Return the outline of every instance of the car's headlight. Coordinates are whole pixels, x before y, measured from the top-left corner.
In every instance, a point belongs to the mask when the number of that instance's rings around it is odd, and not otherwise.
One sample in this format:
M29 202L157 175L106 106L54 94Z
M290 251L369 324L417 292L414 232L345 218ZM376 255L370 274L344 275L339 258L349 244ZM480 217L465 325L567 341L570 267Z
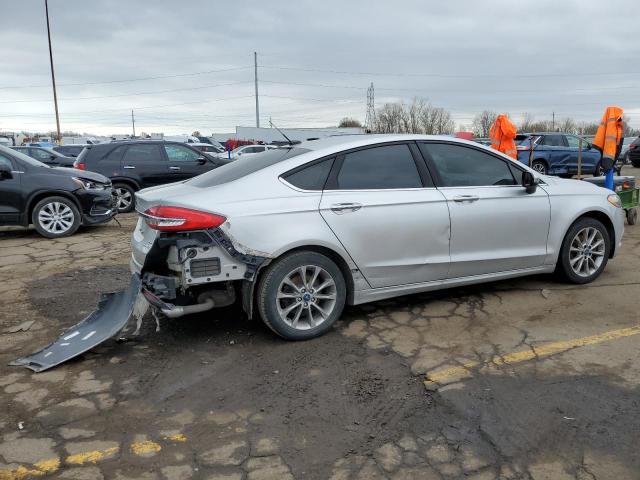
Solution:
M622 207L620 197L616 194L610 194L609 196L608 194L607 200L613 205L618 208L620 208Z
M75 183L80 187L86 190L102 190L107 189L109 185L77 177L73 177L72 180Z

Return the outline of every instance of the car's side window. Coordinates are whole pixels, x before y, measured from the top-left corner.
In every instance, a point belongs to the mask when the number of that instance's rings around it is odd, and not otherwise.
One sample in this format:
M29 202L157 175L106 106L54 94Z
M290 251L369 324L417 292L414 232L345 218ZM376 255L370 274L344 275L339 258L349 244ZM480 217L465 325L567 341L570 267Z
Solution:
M403 144L397 145L386 145L353 152L345 154L341 167L336 179L337 188L343 190L418 188L423 187L422 181L409 147Z
M544 135L542 139L541 144L545 146L558 147L564 147L565 145L564 136L560 134L553 134L549 135Z
M36 148L32 148L31 150L32 154L32 157L38 160L43 162L52 160L51 159L51 154L43 150L38 149Z
M13 168L12 162L6 157L0 155L0 165L5 166L12 170Z
M322 190L326 182L333 164L334 158L330 158L304 167L298 168L291 173L287 173L283 177L287 182L296 187L305 190Z
M566 135L565 137L567 141L570 148L578 149L580 146L580 140L579 138L572 135ZM583 140L582 144L583 148L586 146L587 142Z
M161 161L162 158L156 145L132 145L128 146L123 158L123 163L128 164L133 164L141 162L146 162Z
M126 146L118 146L105 155L104 158L106 161L119 162L126 148Z
M180 162L187 161L191 161L195 162L201 156L198 153L186 147L178 145L165 145L164 147L169 161L176 161Z
M506 161L484 152L470 147L443 143L420 143L419 147L425 156L430 157L441 178L444 187L517 185L517 184Z

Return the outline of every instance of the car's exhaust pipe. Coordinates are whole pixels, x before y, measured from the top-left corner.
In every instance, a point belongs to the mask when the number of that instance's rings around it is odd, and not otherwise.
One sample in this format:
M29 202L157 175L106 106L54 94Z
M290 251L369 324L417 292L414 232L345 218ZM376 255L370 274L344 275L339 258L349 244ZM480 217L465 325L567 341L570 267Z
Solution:
M212 309L215 305L215 301L211 298L206 298L203 302L196 304L185 306L173 306L170 308L161 308L160 311L166 316L170 318L176 318L191 314L200 313Z

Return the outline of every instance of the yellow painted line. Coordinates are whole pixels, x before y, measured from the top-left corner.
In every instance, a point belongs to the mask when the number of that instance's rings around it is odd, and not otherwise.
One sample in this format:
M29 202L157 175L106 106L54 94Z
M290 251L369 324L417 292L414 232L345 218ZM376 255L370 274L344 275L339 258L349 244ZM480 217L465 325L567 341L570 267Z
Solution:
M82 452L67 456L62 463L58 458L47 459L40 461L30 466L21 466L11 469L0 469L0 480L23 480L37 477L41 477L57 472L63 464L70 465L74 465L94 464L100 461L112 458L119 452L119 447L112 447L107 449ZM136 455L142 456L152 454L159 452L162 448L160 444L149 440L150 441L135 442L130 445L130 451ZM165 441L182 443L187 441L187 437L183 433L178 433L162 437Z
M176 442L185 442L187 441L187 437L183 434L181 432L177 434L170 435L163 437L166 440Z
M151 441L143 441L141 442L135 442L131 444L131 451L135 454L141 456L158 453L161 449L161 447L158 443Z
M640 325L617 330L608 331L603 333L585 337L550 343L537 347L532 347L531 349L493 357L489 361L483 362L475 361L469 362L459 366L435 371L427 374L424 382L427 387L431 387L435 385L444 383L455 378L471 376L475 368L482 367L487 367L514 364L529 360L570 350L576 348L600 343L606 341L627 337L640 334Z
M107 459L112 457L116 455L119 451L119 447L112 447L102 450L96 450L78 453L78 454L71 455L66 458L65 463L72 465L82 465L88 463L96 464L99 461Z

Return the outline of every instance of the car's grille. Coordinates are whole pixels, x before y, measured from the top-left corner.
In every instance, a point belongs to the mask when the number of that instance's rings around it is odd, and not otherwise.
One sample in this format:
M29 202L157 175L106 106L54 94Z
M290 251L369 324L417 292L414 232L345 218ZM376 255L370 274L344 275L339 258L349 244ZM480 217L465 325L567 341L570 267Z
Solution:
M192 260L190 263L190 273L193 278L198 278L210 276L215 276L220 274L220 262L219 258L210 258L208 259Z

